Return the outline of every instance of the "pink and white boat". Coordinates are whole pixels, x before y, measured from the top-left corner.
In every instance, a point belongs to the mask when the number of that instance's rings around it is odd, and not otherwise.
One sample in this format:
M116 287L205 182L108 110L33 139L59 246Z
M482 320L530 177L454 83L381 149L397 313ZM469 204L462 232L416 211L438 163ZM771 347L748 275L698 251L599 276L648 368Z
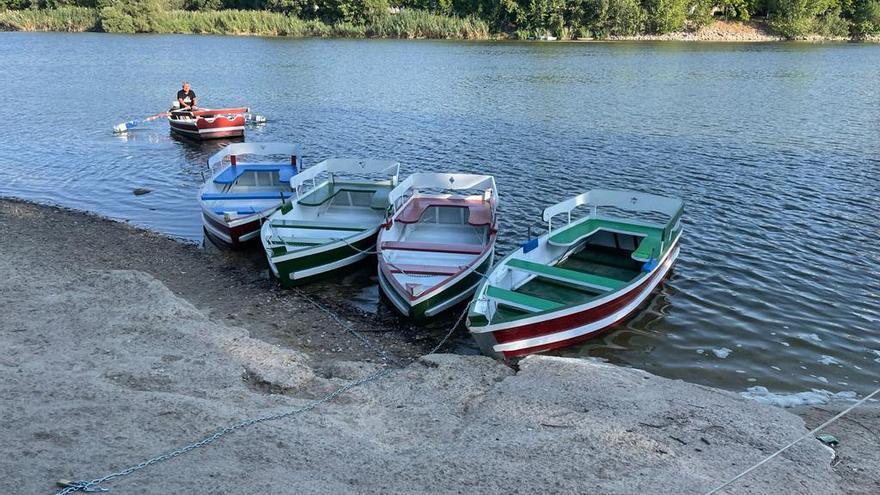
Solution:
M528 242L499 262L477 290L468 312L467 327L484 353L499 358L510 358L566 346L597 336L637 311L668 274L680 251L682 200L628 191L593 190L545 209L542 217L548 224L548 232ZM587 205L590 213L577 220L572 220L572 209ZM553 218L564 214L567 220L565 226L554 228Z
M434 316L471 296L492 265L497 234L497 214L498 196L494 177L485 175L432 173L415 173L399 184L388 196L395 213L379 234L377 244L379 283L384 294L402 314L418 322Z

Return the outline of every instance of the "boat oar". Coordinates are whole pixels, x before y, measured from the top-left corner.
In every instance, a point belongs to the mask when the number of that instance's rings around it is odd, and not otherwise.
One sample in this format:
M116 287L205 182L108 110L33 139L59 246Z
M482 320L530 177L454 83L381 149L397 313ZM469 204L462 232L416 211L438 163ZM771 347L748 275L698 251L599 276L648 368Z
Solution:
M141 124L169 116L169 112L161 112L161 113L147 117L143 119L130 121L116 125L113 129L114 133L123 133L134 127L136 127Z

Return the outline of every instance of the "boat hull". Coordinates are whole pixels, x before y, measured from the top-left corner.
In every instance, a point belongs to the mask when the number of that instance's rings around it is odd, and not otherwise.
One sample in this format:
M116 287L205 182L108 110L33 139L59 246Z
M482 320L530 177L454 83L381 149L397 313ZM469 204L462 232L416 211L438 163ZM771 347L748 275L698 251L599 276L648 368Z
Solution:
M267 250L267 258L272 272L284 287L296 287L307 283L315 279L365 259L375 251L378 227L365 233L346 240L348 242L336 242L309 249L305 249L281 255L274 255L271 250Z
M391 276L387 265L380 263L379 276L379 282L380 288L395 308L403 315L417 323L422 323L472 296L478 287L484 276L492 267L494 255L494 249L472 269L463 272L436 289L415 299L409 298L400 292L399 286L390 281Z
M576 343L596 337L635 313L667 276L678 256L680 249L676 242L655 269L637 285L597 305L590 303L522 320L483 326L474 325L469 320L468 325L470 331L483 353L499 358L513 358L535 353L569 346Z
M223 217L211 213L203 210L202 215L205 231L213 238L233 248L239 248L259 238L259 234L263 221L278 208L274 208L260 214L250 215L246 217L241 217L228 221Z
M212 118L208 118L199 116L192 119L169 119L170 128L172 133L181 136L197 140L205 140L227 138L244 137L245 119L244 114L239 114L231 117L224 115L219 115Z

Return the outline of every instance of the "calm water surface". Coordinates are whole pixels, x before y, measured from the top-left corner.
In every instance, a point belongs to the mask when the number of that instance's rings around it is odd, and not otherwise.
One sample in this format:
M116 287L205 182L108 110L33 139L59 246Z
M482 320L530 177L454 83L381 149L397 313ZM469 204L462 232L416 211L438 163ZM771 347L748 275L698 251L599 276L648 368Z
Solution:
M502 254L522 240L545 206L593 187L628 188L682 197L687 203L682 251L675 273L645 311L602 339L565 351L565 355L598 356L663 375L739 390L758 385L783 394L815 389L864 393L877 386L880 367L880 177L880 46L849 44L542 44L351 40L307 40L182 36L0 33L0 106L7 113L0 126L0 194L86 209L200 243L202 233L196 196L209 156L219 144L199 145L171 139L164 121L121 138L109 133L115 123L165 110L183 78L191 81L204 106L248 105L271 119L267 126L249 129L248 140L300 142L308 165L327 157L364 156L400 159L406 173L422 170L494 173L502 196ZM354 280L359 304L379 311L374 280ZM135 198L136 186L155 190Z

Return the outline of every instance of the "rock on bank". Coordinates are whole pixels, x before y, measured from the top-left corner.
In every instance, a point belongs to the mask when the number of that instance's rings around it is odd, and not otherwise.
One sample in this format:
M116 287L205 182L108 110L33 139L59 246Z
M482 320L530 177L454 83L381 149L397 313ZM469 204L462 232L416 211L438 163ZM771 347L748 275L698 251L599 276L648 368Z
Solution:
M804 432L803 421L785 411L744 401L733 394L595 362L545 357L526 358L518 373L485 357L432 355L304 415L239 431L213 445L107 484L116 493L535 493L670 494L703 493ZM4 418L0 426L0 476L19 493L53 493L55 479L95 478L197 439L217 428L250 416L302 406L312 398L376 368L369 363L339 363L318 376L307 356L249 338L246 331L214 322L145 273L126 271L89 271L60 266L30 267L7 258L0 261L0 343L0 399ZM828 449L809 439L725 492L729 494L839 494Z

